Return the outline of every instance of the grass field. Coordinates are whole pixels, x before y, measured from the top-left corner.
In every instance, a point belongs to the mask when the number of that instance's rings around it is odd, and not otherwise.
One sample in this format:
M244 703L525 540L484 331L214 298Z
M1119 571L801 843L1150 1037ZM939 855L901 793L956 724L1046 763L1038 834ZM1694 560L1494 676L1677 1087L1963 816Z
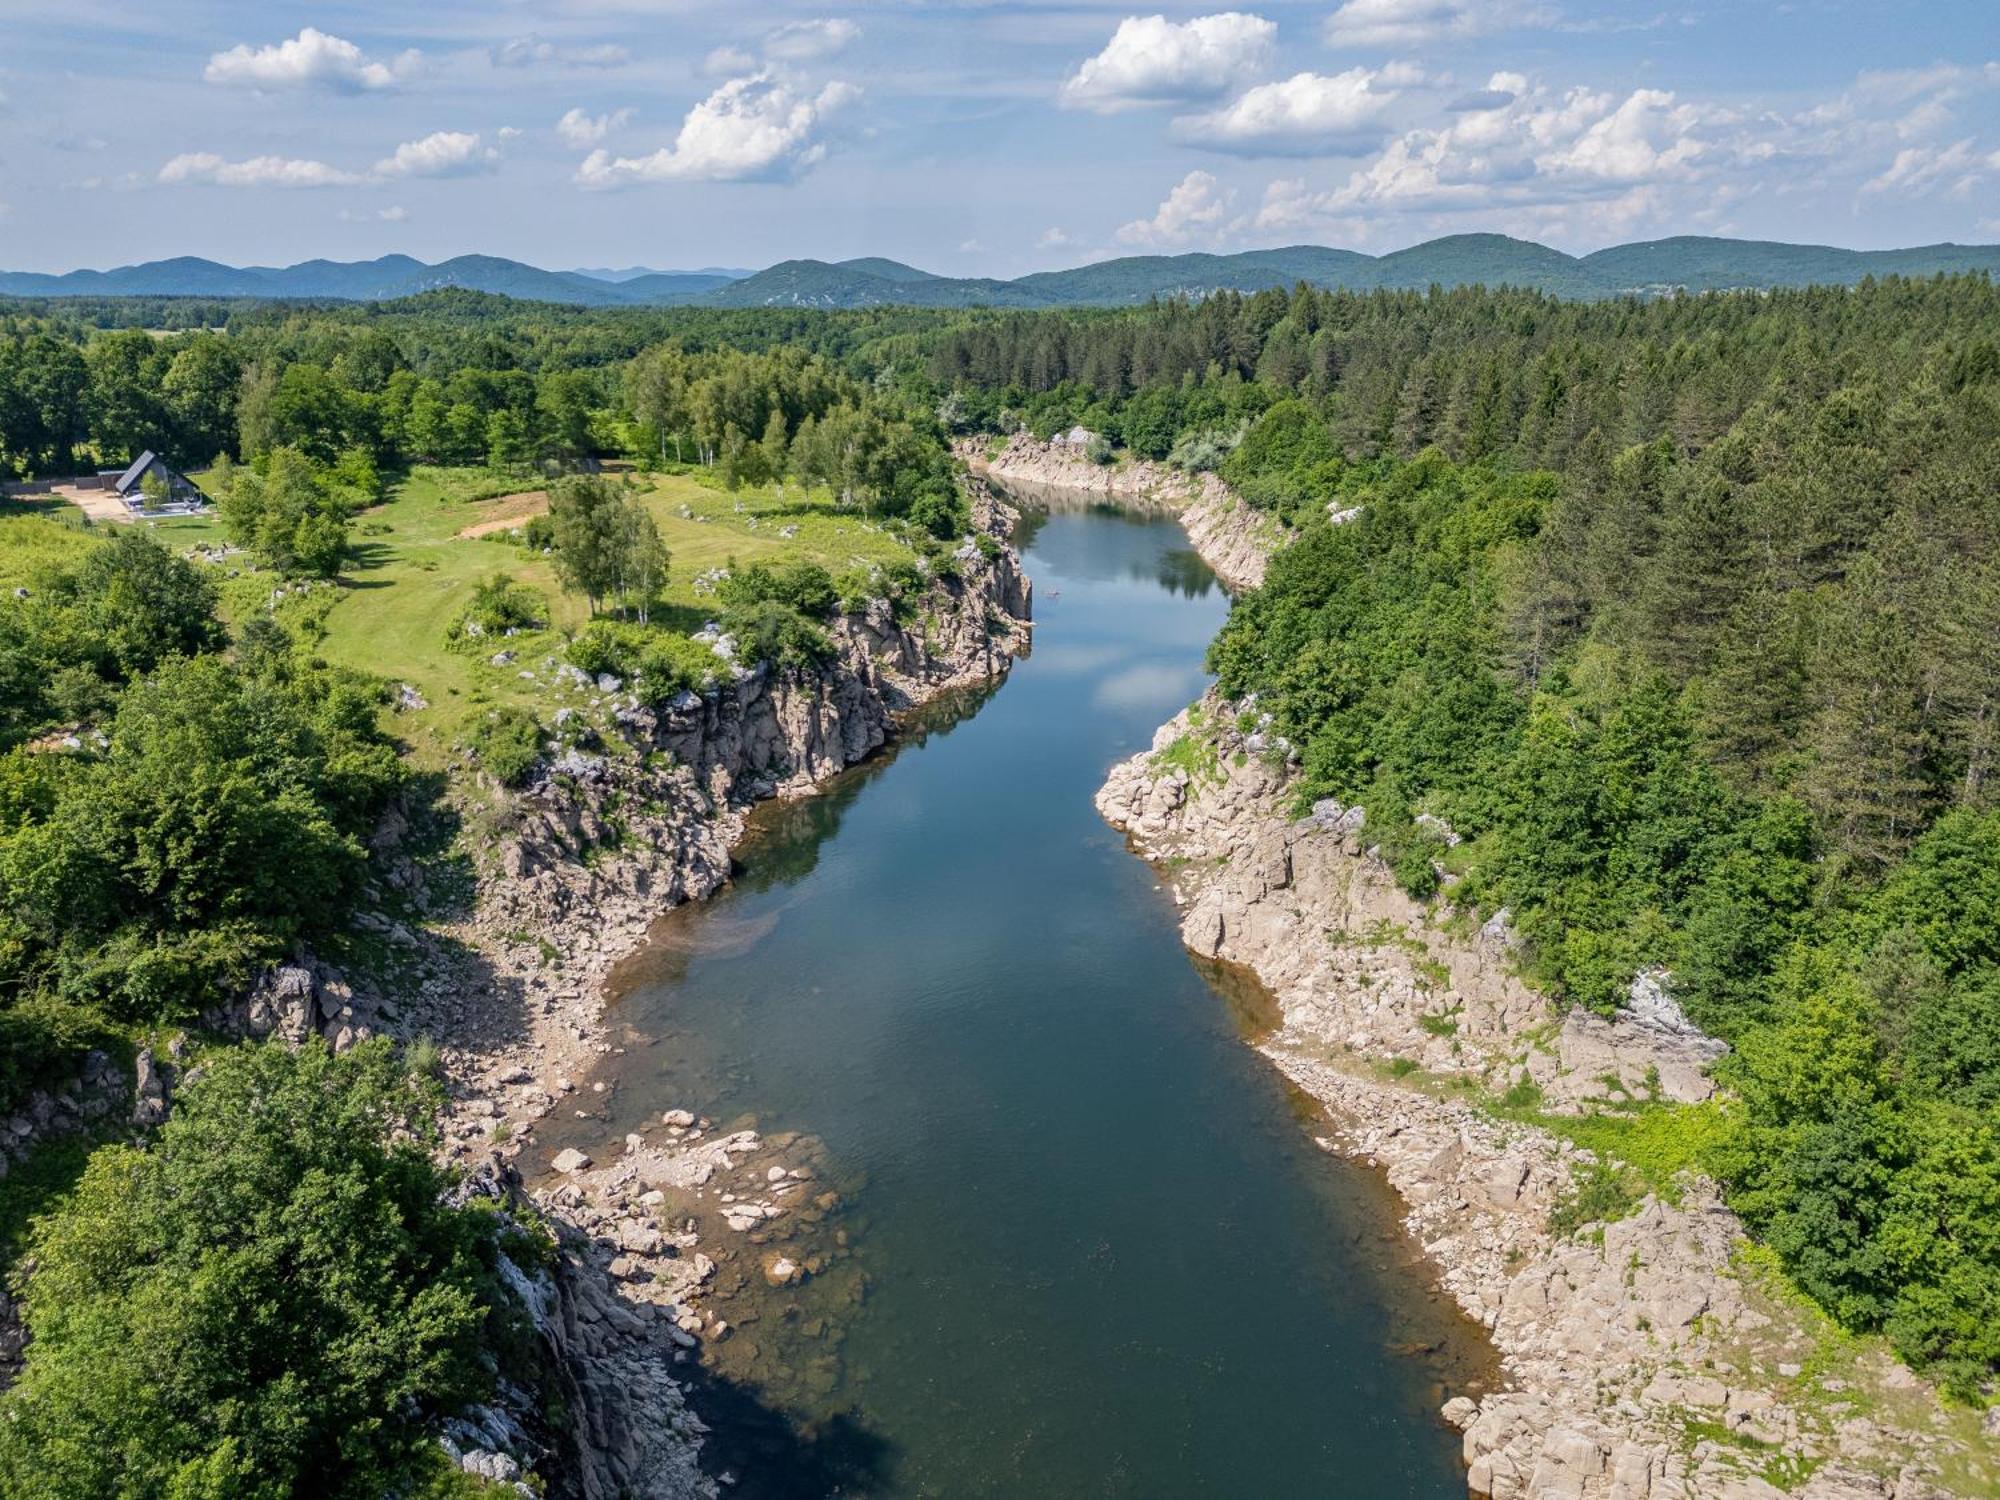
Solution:
M559 647L588 617L584 600L561 594L549 559L525 551L503 529L468 538L460 533L537 508L514 499L484 471L420 468L396 485L387 501L358 517L354 529L355 559L331 599L308 594L296 608L278 607L281 617L316 617L320 651L327 659L410 684L431 704L428 710L399 716L397 727L423 762L436 762L463 741L467 722L495 705L547 703L548 686L520 675ZM641 491L672 557L664 618L677 629L697 630L717 606L694 587L699 575L730 562L811 558L836 571L861 562L890 562L910 555L903 543L835 506L827 493L808 494L797 487L729 492L692 475L641 476ZM544 595L551 628L497 641L478 653L449 649L446 636L481 578L506 572ZM504 649L517 655L514 663L495 665L490 657Z
M527 681L521 672L541 666L588 617L584 600L561 593L549 558L525 551L497 522L518 523L542 507L515 482L482 470L421 467L394 483L386 500L355 517L352 561L337 583L290 588L273 601L283 581L234 554L228 564L241 572L221 580L223 612L233 623L267 606L327 660L411 685L430 708L396 715L394 727L422 766L441 765L464 741L468 723L495 705L516 704L540 710L545 720L554 709L546 671ZM718 609L714 598L697 590L695 579L727 564L810 558L837 573L851 565L908 559L909 549L894 537L835 505L829 493L792 487L730 492L696 473L638 476L635 481L672 556L664 609L653 617L685 632L697 629ZM72 507L37 503L0 510L0 586L12 588L91 544ZM545 601L549 628L491 641L481 651L452 650L446 638L480 579L505 572L538 591ZM147 522L150 532L177 551L226 542L220 519L212 514ZM499 666L490 659L504 649L518 659Z

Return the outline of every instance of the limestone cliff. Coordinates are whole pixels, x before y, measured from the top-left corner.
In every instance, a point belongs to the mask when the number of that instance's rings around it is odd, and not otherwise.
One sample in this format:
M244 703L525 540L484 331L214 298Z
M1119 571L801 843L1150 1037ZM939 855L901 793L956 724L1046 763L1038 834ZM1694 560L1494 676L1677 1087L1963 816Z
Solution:
M1097 465L1080 449L1059 439L1044 443L1021 431L992 454L977 439L959 443L957 451L968 467L1032 498L1038 490L1098 495L1135 508L1151 507L1178 516L1200 554L1227 587L1239 591L1261 585L1269 556L1284 540L1284 531L1275 521L1251 508L1213 473L1192 474L1153 461L1126 456L1113 465Z
M1477 1495L1618 1500L1909 1497L1977 1493L2000 1469L1968 1420L1948 1419L1933 1394L1879 1350L1825 1338L1812 1317L1745 1268L1742 1228L1706 1181L1684 1181L1674 1202L1649 1195L1630 1216L1563 1234L1550 1221L1593 1158L1548 1129L1506 1120L1472 1102L1532 1079L1551 1110L1576 1110L1612 1097L1703 1098L1712 1088L1701 1068L1716 1048L1681 1019L1654 976L1644 976L1618 1019L1562 1018L1515 974L1505 920L1484 924L1410 900L1370 850L1364 810L1323 802L1298 815L1292 767L1254 708L1209 698L1162 729L1153 749L1114 768L1097 799L1101 814L1159 862L1181 908L1187 947L1253 969L1279 1003L1283 1023L1260 1047L1283 1072L1328 1107L1333 1124L1321 1145L1380 1166L1406 1202L1406 1225L1461 1308L1488 1330L1506 1372L1503 1389L1448 1404L1444 1415L1463 1430L1470 1491Z
M758 799L805 794L886 744L903 713L953 688L974 688L1000 679L1028 642L1031 590L1009 545L1013 514L976 479L969 484L979 532L900 614L881 601L831 622L832 658L810 672L750 668L709 694L687 693L660 709L646 707L617 684L546 664L568 704L557 716L559 746L530 787L474 814L486 820L472 840L478 887L470 918L419 933L378 917L370 922L410 958L413 993L395 1002L353 994L335 977L302 967L276 971L246 1006L251 1029L359 1035L376 1026L444 1041L460 1092L448 1128L448 1150L479 1177L510 1176L512 1160L541 1163L534 1126L554 1113L607 1042L602 1039L603 979L671 905L708 896L729 878L731 849ZM564 1376L572 1422L566 1446L540 1468L553 1493L589 1500L710 1500L717 1486L699 1467L701 1427L681 1383L699 1342L727 1330L696 1315L705 1257L684 1222L667 1223L660 1193L582 1192L573 1181L533 1195L562 1242L554 1272L529 1303ZM381 848L388 881L425 903L424 874L387 836ZM469 1465L513 1460L467 1436Z

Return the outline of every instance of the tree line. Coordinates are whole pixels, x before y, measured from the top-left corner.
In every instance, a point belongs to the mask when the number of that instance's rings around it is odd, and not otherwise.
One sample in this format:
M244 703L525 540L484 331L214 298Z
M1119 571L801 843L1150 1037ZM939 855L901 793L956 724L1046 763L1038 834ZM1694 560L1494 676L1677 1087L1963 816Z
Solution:
M1366 806L1370 836L1408 890L1512 915L1532 975L1564 1003L1612 1011L1642 972L1659 972L1694 1019L1729 1042L1727 1132L1703 1162L1803 1289L1847 1327L1886 1331L1904 1356L1971 1398L2000 1370L2000 797L1992 766L2000 685L2000 378L1991 286L1965 280L1553 312L1554 329L1520 321L1534 299L1456 293L1426 302L1431 349L1405 363L1391 404L1374 353L1325 390L1244 379L1243 426L1220 437L1214 463L1252 503L1282 515L1298 534L1220 632L1210 658L1226 694L1251 694L1302 753L1301 800L1330 795ZM1472 331L1521 345L1516 376L1496 376L1500 416L1479 442L1453 419L1396 438L1396 420L1441 361L1466 360Z

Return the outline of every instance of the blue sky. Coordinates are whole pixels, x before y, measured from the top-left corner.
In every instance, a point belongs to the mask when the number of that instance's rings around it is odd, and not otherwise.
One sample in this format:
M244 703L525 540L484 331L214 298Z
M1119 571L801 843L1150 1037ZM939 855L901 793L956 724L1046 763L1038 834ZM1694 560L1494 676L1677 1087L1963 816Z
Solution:
M1011 275L1118 254L1316 242L1378 251L1461 230L1500 230L1575 251L1669 233L1711 233L1877 247L1945 240L2000 241L2000 6L1993 0L1606 3L1602 0L1351 0L1222 7L888 0L852 7L647 0L334 0L308 5L221 0L5 0L0 23L0 268L58 270L194 254L240 263L483 252L550 266L756 266L789 256L891 255L949 274Z

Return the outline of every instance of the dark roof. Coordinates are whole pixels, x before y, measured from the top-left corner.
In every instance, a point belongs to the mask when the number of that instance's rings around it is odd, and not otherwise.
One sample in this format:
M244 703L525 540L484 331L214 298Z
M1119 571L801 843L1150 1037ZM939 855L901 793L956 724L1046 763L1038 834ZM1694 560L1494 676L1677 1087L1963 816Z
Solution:
M160 461L153 451L147 450L119 477L115 487L118 493L124 493L139 482L144 474L151 466Z

